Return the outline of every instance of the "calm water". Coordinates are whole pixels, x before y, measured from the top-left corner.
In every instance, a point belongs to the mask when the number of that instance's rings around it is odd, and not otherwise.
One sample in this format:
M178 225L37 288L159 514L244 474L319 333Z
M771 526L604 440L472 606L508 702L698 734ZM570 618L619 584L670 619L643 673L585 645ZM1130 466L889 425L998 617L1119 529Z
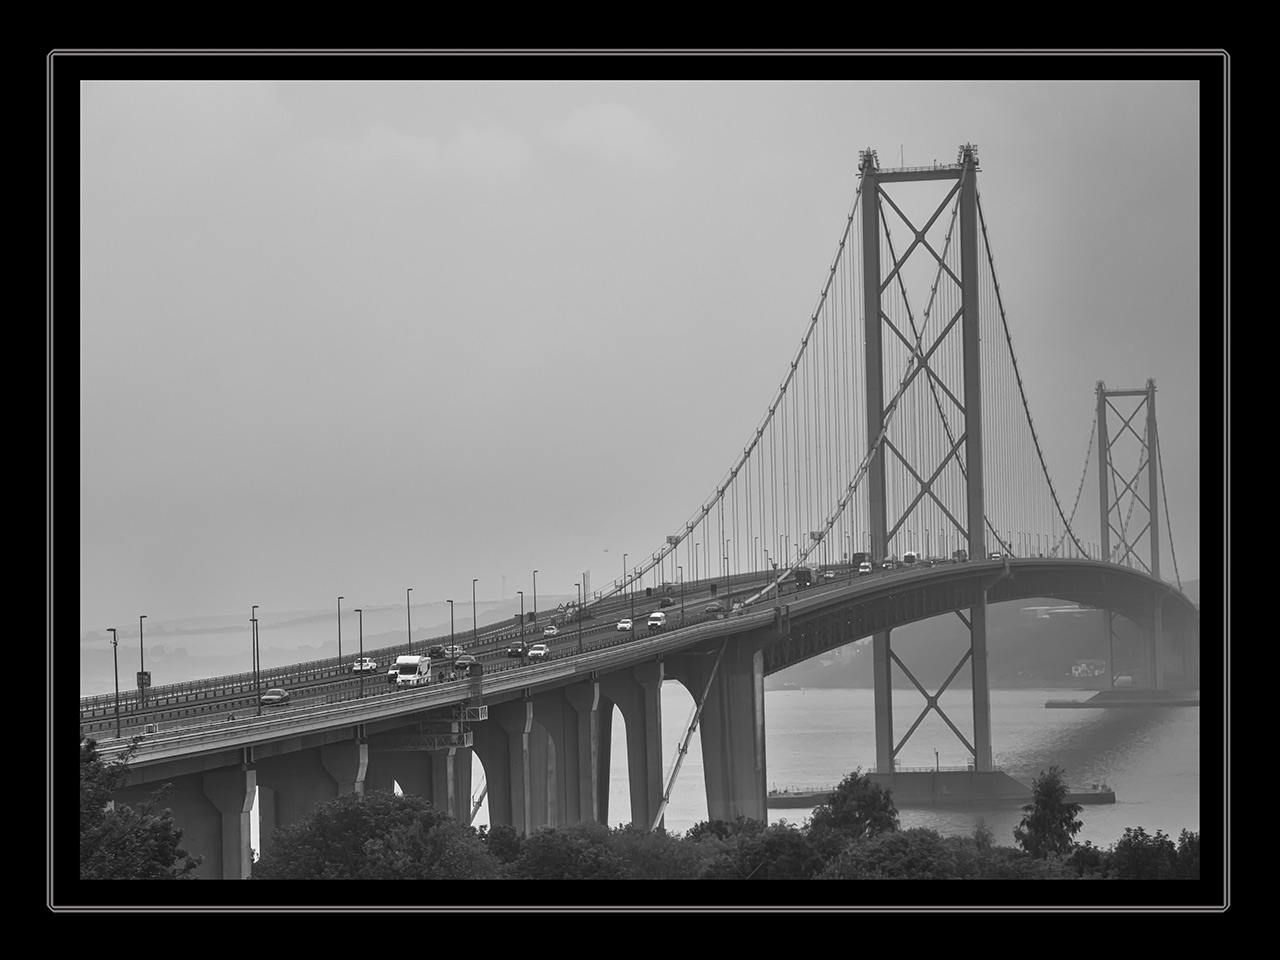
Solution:
M1160 828L1175 838L1181 829L1200 830L1199 708L1100 710L1052 710L1043 708L1048 699L1085 699L1089 694L1060 690L992 690L993 759L1006 773L1027 784L1051 763L1063 767L1073 788L1104 780L1116 791L1116 804L1083 807L1080 839L1107 846L1121 837L1126 826L1143 826L1149 834ZM873 691L869 690L814 690L766 691L766 752L770 787L832 785L856 767L875 768ZM945 834L971 834L981 817L1002 845L1013 845L1012 832L1022 815L1017 805L976 809L905 808L899 811L902 827L929 827ZM669 831L684 831L706 817L701 745L695 733L664 818ZM900 753L903 767L933 767L936 747L941 766L964 766L968 755L945 723L932 712L918 727ZM663 690L664 757L667 773L693 709L693 700L679 683L667 682ZM631 818L625 766L625 728L620 715L614 716L609 823L616 825ZM899 740L923 708L923 699L914 690L894 690L894 737ZM946 692L939 704L966 737L972 740L971 696L968 690ZM811 809L770 810L770 819L803 824ZM477 814L476 825L487 822L487 805Z

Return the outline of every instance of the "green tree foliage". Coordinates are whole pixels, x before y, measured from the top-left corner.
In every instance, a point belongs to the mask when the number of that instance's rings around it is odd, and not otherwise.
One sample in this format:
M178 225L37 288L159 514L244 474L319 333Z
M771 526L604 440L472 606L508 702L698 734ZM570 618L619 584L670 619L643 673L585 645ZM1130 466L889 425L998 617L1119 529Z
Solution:
M1190 832L1184 828L1180 833L1175 866L1175 879L1200 879L1200 838L1198 832Z
M1066 854L1072 849L1074 836L1082 828L1082 821L1076 819L1082 807L1066 801L1068 791L1064 773L1058 766L1051 766L1048 772L1042 771L1032 784L1033 796L1032 803L1023 807L1024 816L1012 834L1018 846L1034 857L1043 859L1053 854Z
M652 832L632 823L612 830L609 840L610 847L627 866L629 877L636 879L697 879L703 862L697 843L679 835L673 835L662 829Z
M137 740L120 759L108 763L99 756L94 739L80 739L80 879L189 879L204 858L190 856L181 846L183 831L177 828L167 808L158 813L154 810L172 789L165 784L136 810L121 804L108 805L113 795L126 783L130 761L136 752Z
M253 867L254 879L457 879L498 877L502 866L470 828L458 825L424 798L381 791L364 794L353 793L322 803L292 826L274 832L270 847Z
M815 848L825 860L835 856L845 844L881 833L897 831L899 827L899 816L889 791L885 790L859 768L846 776L824 803L816 807L808 823L807 831Z
M715 819L698 822L686 832L685 837L691 841L698 842L709 837L726 840L741 834L751 835L761 833L767 827L764 822L739 815L732 821Z
M881 832L863 841L846 845L839 855L822 871L820 879L959 879L963 876L954 849L956 845L941 837L936 831L920 828L914 828L903 831ZM969 856L965 862L972 863L977 859ZM977 850L977 843L969 839L973 849Z
M802 880L814 878L823 866L823 861L811 844L806 832L782 821L778 824L770 825L759 831L741 831L718 843L720 851L706 860L699 874L702 879Z
M1142 827L1125 829L1124 836L1113 846L1112 859L1115 875L1120 879L1170 879L1175 878L1178 850L1171 838L1159 830L1152 836L1147 835Z
M511 864L519 857L523 835L512 826L500 824L498 825L480 826L478 836L485 843L492 854L503 864Z
M1075 846L1065 860L1078 878L1087 879L1103 879L1113 877L1112 850L1096 847L1089 841Z
M627 879L631 877L629 866L610 843L610 830L602 824L583 823L563 828L543 827L522 840L519 857L510 865L510 876L519 879L588 879L592 880Z

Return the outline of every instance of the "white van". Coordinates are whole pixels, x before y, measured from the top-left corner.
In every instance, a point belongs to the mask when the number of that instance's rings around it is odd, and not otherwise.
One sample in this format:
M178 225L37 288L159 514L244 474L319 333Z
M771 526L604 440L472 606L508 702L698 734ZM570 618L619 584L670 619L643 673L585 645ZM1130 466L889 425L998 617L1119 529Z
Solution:
M648 626L649 630L660 630L664 628L666 624L666 614L659 611L652 612L648 619Z
M399 656L396 661L396 683L398 687L425 684L429 682L430 676L430 658L426 656Z

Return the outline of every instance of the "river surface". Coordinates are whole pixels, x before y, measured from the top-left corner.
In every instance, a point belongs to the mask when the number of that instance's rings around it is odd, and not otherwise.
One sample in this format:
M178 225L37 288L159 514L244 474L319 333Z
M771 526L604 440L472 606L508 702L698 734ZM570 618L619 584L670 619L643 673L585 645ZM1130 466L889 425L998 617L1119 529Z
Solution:
M1053 763L1063 768L1072 789L1103 781L1115 790L1117 803L1082 807L1083 828L1075 839L1106 847L1122 837L1125 827L1143 826L1150 835L1160 828L1175 839L1183 828L1200 831L1200 708L1045 709L1047 699L1088 699L1090 693L1060 690L991 690L994 763L1026 785ZM873 691L869 689L804 689L766 692L766 758L770 788L831 786L857 767L872 771L875 763ZM1013 846L1012 831L1023 815L1015 804L976 808L899 808L902 827L927 827L949 835L970 835L981 818L993 832L998 844ZM681 833L707 817L700 738L694 733L664 817L667 830ZM931 711L898 754L903 767L965 766L969 754L941 718ZM667 682L663 688L664 783L693 710L693 700L679 683ZM614 826L630 820L624 721L614 714L609 822ZM899 741L924 708L924 700L915 690L894 690L894 736ZM955 725L972 741L971 692L948 690L938 703ZM770 820L801 824L812 814L810 808L770 809ZM478 813L474 824L487 823L487 804ZM474 781L481 783L478 761Z

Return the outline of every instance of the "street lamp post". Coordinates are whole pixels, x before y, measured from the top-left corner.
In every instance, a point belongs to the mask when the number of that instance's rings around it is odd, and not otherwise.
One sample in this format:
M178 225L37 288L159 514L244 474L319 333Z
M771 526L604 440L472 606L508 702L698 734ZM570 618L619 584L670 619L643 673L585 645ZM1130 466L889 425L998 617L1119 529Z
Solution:
M517 591L520 597L520 627L519 638L522 660L524 655L523 629L524 619L524 603L523 599L524 595L523 591Z
M342 656L341 647L341 600L345 598L340 595L337 599L337 624L338 646L338 654L339 666L341 667Z
M677 569L680 582L681 592L681 624L683 627L684 616L685 618L684 593L684 589L683 570L682 565L677 565Z
M533 570L533 610L535 627L536 627L537 617L536 590L536 577L538 570Z
M413 588L406 588L406 613L407 623L408 645L406 651L406 655L412 655L412 642L411 625L410 602L409 595Z
M257 605L252 605L251 612L251 640L253 669L255 688L255 694L257 698L256 714L261 715L259 655L258 634L256 613Z
M582 631L583 597L580 583L574 583L578 590L578 608L576 612L576 617L578 624L578 651L580 655L583 651Z
M731 608L731 604L730 597L731 587L728 574L728 568L729 558L727 554L724 557L726 569L726 580L725 603L725 612L728 613Z
M476 611L476 595L475 591L478 578L473 578L473 647L478 639L478 621ZM457 652L455 646L453 653L453 666L456 673L456 662Z
M362 608L356 608L355 612L359 615L359 659L363 660L362 614ZM363 692L364 672L362 669L359 673L359 698L363 699Z
M695 583L698 579L698 568L697 566L698 556L700 552L700 543L695 541L694 549L693 568Z
M139 619L140 629L140 672L139 680L140 702L143 709L146 707L146 688L143 674L145 674L144 653L145 645L143 639L143 626L142 622L148 615L140 615Z
M121 725L119 703L118 662L118 640L116 628L107 628L112 634L111 642L113 646L113 666L115 677L115 709L116 731L117 739L121 738Z

